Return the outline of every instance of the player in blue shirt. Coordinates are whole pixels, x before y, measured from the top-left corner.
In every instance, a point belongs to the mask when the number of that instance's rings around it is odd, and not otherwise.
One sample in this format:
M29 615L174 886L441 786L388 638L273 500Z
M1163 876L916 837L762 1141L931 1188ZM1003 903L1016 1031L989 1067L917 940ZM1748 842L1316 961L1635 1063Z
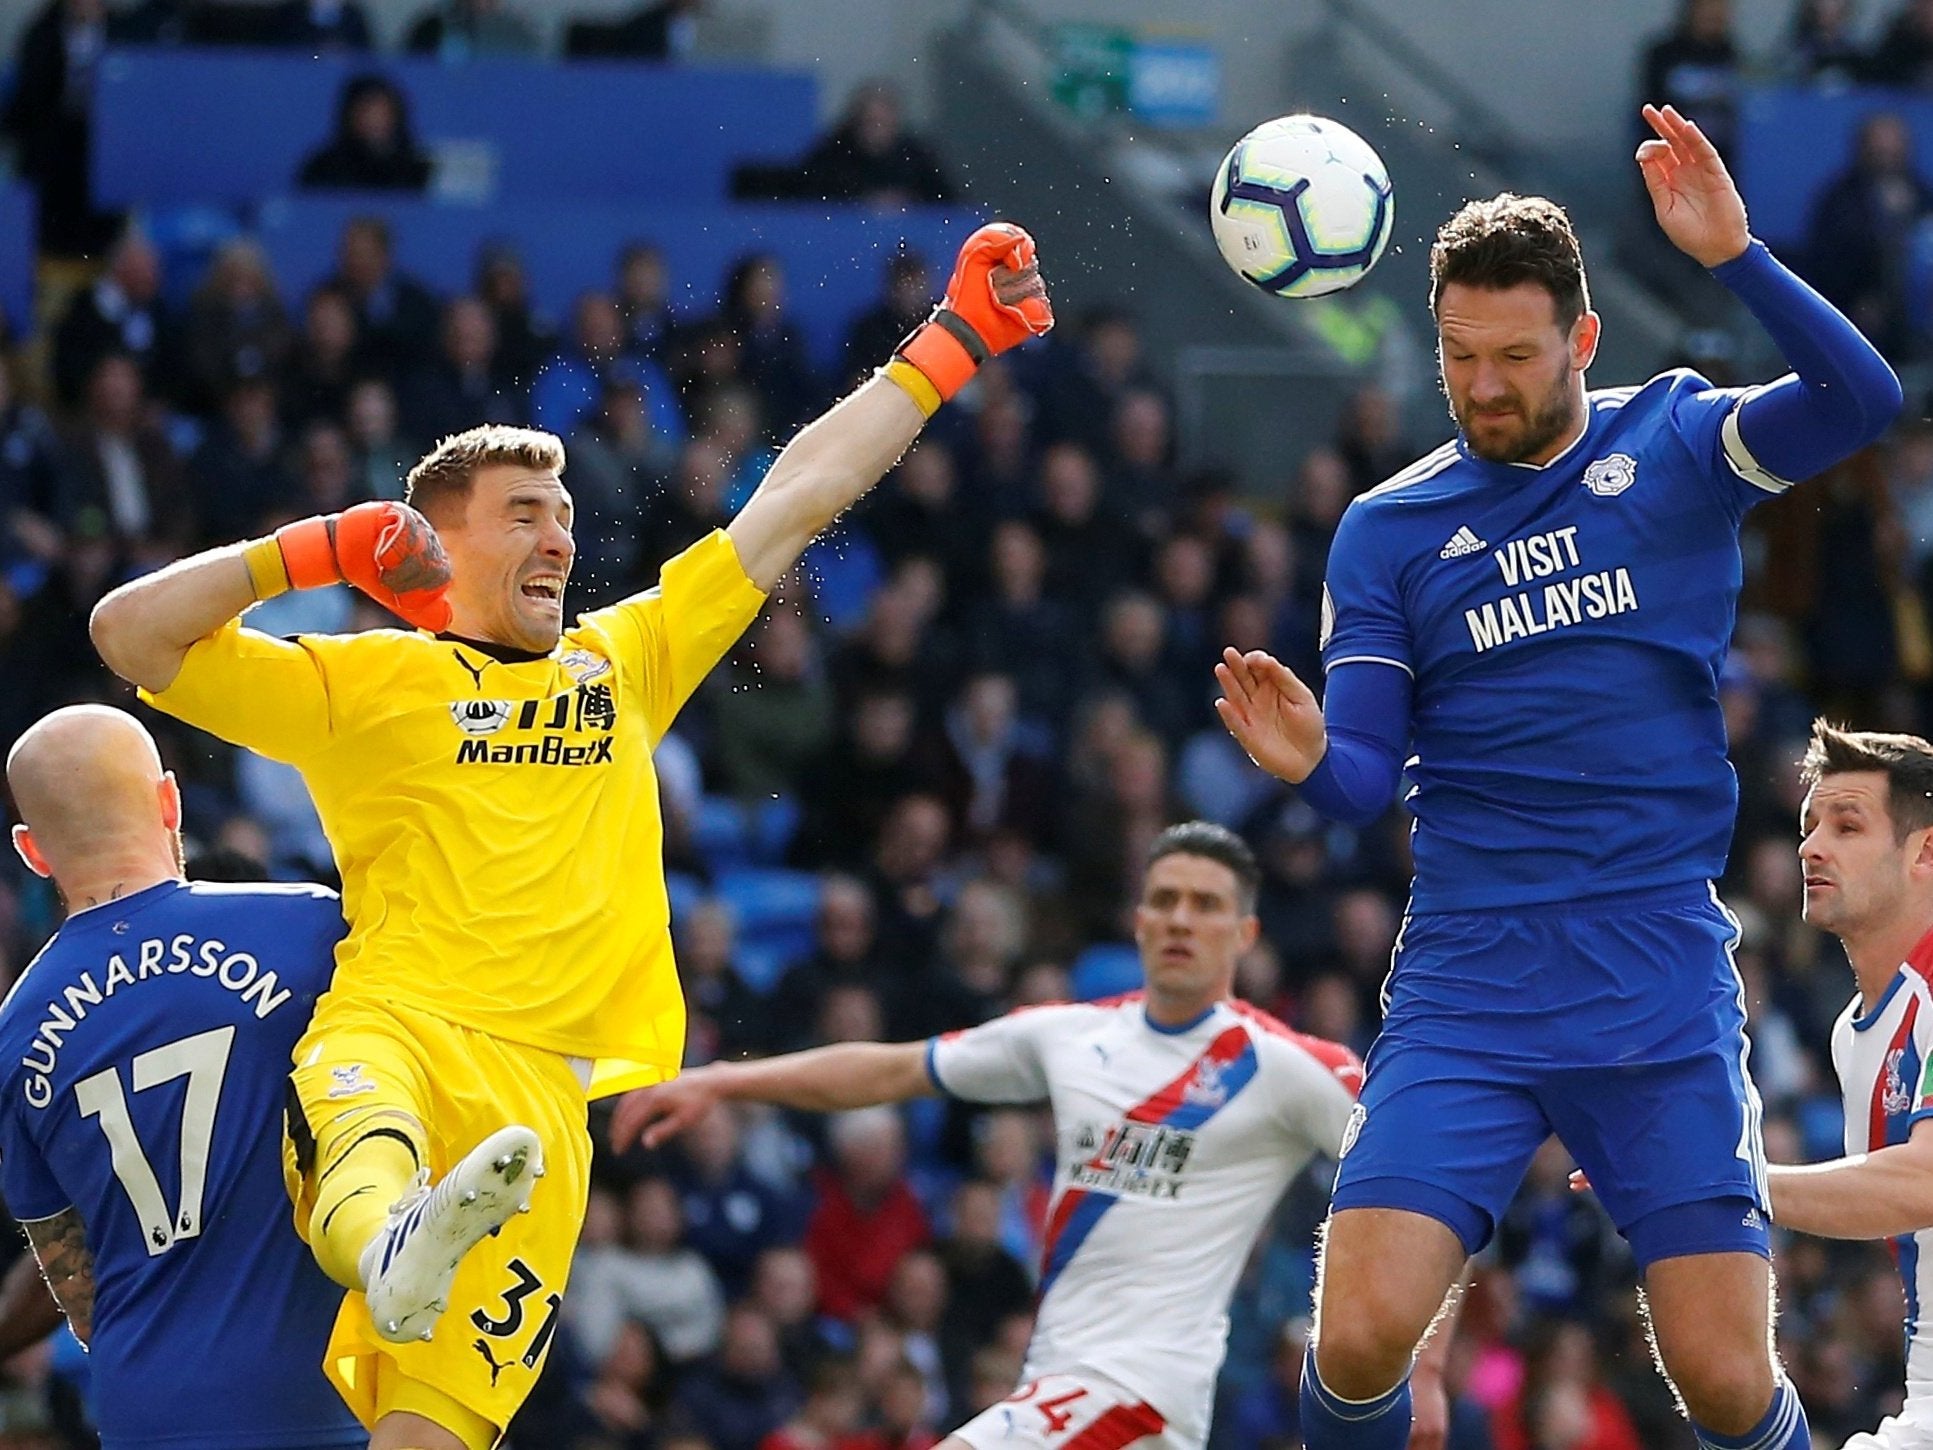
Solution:
M0 1006L0 1189L78 1337L89 1346L94 1405L103 1446L211 1450L306 1450L367 1444L366 1434L323 1376L322 1357L341 1297L297 1237L283 1180L281 1129L292 1049L328 983L343 922L335 894L314 886L187 884L181 869L179 793L146 732L131 716L104 706L59 709L23 734L7 760L7 779L22 819L14 841L30 868L55 880L70 914Z
M1667 373L1636 389L1585 391L1599 330L1568 218L1552 202L1508 195L1468 205L1440 230L1430 259L1441 368L1459 436L1351 504L1330 553L1322 622L1325 701L1265 653L1224 655L1222 717L1253 757L1331 817L1364 824L1387 810L1407 769L1416 874L1355 1125L1344 1146L1302 1396L1309 1450L1394 1450L1409 1438L1409 1359L1466 1258L1487 1242L1538 1144L1554 1130L1585 1170L1640 1264L1659 1350L1704 1445L1729 1450L1809 1446L1803 1411L1768 1350L1771 1295L1759 1102L1747 1072L1742 994L1729 958L1737 928L1709 885L1724 865L1737 797L1716 693L1742 573L1737 531L1746 510L1879 438L1902 403L1898 379L1854 327L1752 240L1738 192L1707 138L1672 109L1644 109L1655 134L1637 154L1662 229L1746 304L1797 374L1756 389L1718 390L1690 372Z

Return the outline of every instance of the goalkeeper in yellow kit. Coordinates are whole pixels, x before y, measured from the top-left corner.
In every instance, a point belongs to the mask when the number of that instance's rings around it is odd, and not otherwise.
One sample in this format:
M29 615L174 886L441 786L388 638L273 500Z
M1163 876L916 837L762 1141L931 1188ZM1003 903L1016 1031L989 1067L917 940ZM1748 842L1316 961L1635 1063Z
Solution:
M1053 325L1029 236L999 223L967 239L942 304L872 379L795 437L732 523L664 564L658 588L564 623L563 594L574 552L562 445L549 433L491 425L446 439L410 472L408 504L374 503L287 526L272 537L204 552L116 590L97 607L92 634L105 662L164 711L302 771L337 857L349 927L332 983L295 1055L286 1146L297 1223L325 1271L349 1289L325 1368L372 1432L372 1450L481 1450L495 1442L534 1382L551 1338L586 1200L590 1158L586 1100L674 1076L682 1058L685 1014L670 947L652 747L811 539L875 483L982 361ZM280 640L246 629L238 616L259 598L347 579L418 628Z

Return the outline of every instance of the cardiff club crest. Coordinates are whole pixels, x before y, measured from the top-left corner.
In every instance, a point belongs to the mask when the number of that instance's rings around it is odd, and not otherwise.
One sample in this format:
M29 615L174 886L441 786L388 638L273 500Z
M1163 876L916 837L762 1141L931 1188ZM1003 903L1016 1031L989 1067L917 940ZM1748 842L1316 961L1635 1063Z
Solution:
M1594 461L1587 468L1583 476L1584 486L1596 496L1607 498L1616 497L1630 488L1635 481L1636 460L1628 454L1616 453Z

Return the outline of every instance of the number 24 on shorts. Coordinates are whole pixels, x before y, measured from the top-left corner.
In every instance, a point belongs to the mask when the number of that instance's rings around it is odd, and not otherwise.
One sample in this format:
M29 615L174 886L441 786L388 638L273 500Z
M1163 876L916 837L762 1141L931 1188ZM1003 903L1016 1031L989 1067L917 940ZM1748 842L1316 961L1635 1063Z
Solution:
M1009 1433L1024 1443L1052 1442L1085 1450L1116 1450L1149 1435L1159 1435L1166 1426L1161 1415L1146 1403L1096 1390L1076 1375L1054 1373L1022 1384L1002 1403L1008 1414Z
M1045 1434L1055 1437L1066 1432L1074 1422L1077 1414L1066 1407L1089 1397L1089 1390L1077 1385L1070 1389L1050 1380L1035 1380L1021 1385L1008 1399L1009 1404L1029 1404L1040 1413L1045 1421Z

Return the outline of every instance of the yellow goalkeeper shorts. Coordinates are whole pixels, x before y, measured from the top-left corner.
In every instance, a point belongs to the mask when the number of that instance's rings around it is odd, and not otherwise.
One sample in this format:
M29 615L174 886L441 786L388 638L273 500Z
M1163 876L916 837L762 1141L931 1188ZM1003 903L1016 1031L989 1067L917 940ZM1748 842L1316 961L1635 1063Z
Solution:
M427 1131L431 1180L437 1180L478 1141L507 1124L521 1123L538 1134L547 1175L535 1185L530 1213L517 1215L463 1259L432 1340L397 1345L377 1337L362 1293L347 1293L328 1347L324 1370L366 1427L388 1408L423 1410L441 1395L502 1432L533 1386L551 1342L586 1206L591 1152L581 1065L557 1053L507 1041L404 1006L328 994L321 1000L309 1029L295 1049L285 1161L298 1232L306 1239L317 1193L316 1143L334 1140L339 1120L390 1110L411 1114ZM469 1441L477 1435L473 1424L446 1426Z

